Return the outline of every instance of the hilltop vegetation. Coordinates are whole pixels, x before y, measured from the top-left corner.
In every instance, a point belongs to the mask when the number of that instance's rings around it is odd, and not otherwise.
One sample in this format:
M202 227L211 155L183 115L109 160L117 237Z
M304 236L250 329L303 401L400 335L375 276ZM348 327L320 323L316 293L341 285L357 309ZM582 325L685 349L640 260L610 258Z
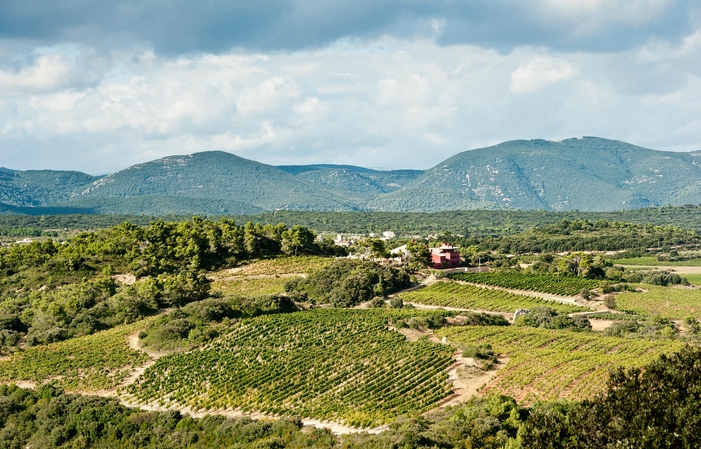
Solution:
M415 211L432 211L466 209L519 209L604 211L666 205L701 204L701 189L698 185L701 153L660 152L617 141L592 137L553 142L542 140L519 140L506 142L490 147L462 152L436 165L402 189L379 197L370 204L376 210Z
M155 215L166 214L249 214L264 210L341 211L406 211L425 212L478 209L613 211L624 209L701 203L701 188L699 184L701 153L660 152L608 139L588 137L555 142L540 140L518 140L458 154L425 171L411 170L380 171L351 166L320 165L275 167L219 151L208 151L190 155L172 156L132 166L101 178L75 172L30 171L24 172L1 169L0 181L0 209L23 213L110 213ZM41 206L34 211L28 206Z
M210 286L204 272L226 267L233 267L247 259L288 254L336 254L340 249L328 242L316 242L314 234L305 228L254 224L239 226L227 219L216 222L195 218L188 221L173 223L159 221L140 227L127 223L100 231L78 234L68 242L61 243L52 239L0 248L0 330L3 334L1 350L6 352L18 343L20 334L25 335L27 344L32 345L54 342L135 321L169 307L176 307L208 297ZM122 281L131 275L132 282Z

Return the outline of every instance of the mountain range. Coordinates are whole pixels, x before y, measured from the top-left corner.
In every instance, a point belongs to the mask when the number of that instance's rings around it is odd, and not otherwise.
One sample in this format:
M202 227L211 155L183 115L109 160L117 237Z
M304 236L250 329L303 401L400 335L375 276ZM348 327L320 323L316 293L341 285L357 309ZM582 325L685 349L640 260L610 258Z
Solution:
M429 212L464 209L516 209L606 211L666 205L701 204L701 151L688 153L655 151L618 141L587 136L560 141L518 140L460 153L427 170L375 170L356 166L327 164L272 166L220 151L210 151L180 156L171 156L134 166L100 177L72 171L34 170L22 171L0 168L0 212L37 213L75 212L162 215L173 214L204 214L208 215L253 214L267 210L346 211L372 210Z

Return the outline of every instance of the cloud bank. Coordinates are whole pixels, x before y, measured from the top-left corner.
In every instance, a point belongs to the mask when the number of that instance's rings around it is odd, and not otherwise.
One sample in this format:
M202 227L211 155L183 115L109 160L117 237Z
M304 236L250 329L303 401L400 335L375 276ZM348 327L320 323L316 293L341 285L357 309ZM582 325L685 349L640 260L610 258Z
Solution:
M334 1L316 5L312 2L186 2L177 0L96 2L84 0L48 3L30 0L23 2L0 1L0 165L18 169L43 168L76 169L99 175L165 155L220 149L270 164L341 163L393 168L427 168L458 152L515 138L564 138L589 134L623 140L661 150L701 150L701 9L693 3L668 0L585 0L433 2Z

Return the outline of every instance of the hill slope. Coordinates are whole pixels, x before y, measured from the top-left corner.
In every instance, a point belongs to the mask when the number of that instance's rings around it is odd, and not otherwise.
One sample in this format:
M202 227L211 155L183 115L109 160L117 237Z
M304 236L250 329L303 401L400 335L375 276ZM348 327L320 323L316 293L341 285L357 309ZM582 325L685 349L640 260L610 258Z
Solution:
M82 192L80 203L90 198L125 198L147 196L180 197L225 200L243 203L252 207L271 210L280 209L313 210L357 210L360 206L337 193L310 184L275 167L239 157L229 153L218 151L209 151L190 155L169 157L133 166L98 180Z
M589 137L555 142L542 140L512 141L489 147L459 153L434 167L402 189L375 199L370 205L372 209L390 211L432 211L481 208L492 209L594 210L603 211L637 208L649 206L695 204L701 203L701 153L684 153L655 151L618 141Z
M68 200L72 194L88 183L92 182L98 178L84 173L72 171L38 170L18 171L0 168L0 202L20 206L34 206L51 204Z

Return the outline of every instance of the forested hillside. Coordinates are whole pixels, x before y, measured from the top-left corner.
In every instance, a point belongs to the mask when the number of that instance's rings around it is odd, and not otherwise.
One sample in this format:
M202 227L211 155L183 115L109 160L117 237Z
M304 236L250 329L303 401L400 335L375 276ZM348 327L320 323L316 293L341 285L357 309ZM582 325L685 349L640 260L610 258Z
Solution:
M590 137L560 141L522 140L506 142L491 147L462 152L433 167L403 189L378 198L369 205L376 210L415 211L431 211L463 209L520 209L605 211L667 205L701 204L701 153L660 152L639 147L619 141Z
M59 213L92 213L157 215L170 214L229 215L281 210L314 211L401 211L424 212L483 209L488 210L603 211L701 203L701 153L663 152L639 147L619 141L588 137L555 142L542 140L520 140L460 153L427 170L375 170L354 166L325 164L277 167L242 158L223 151L207 151L189 155L173 156L136 165L101 178L75 172L0 170L0 211L34 214Z

